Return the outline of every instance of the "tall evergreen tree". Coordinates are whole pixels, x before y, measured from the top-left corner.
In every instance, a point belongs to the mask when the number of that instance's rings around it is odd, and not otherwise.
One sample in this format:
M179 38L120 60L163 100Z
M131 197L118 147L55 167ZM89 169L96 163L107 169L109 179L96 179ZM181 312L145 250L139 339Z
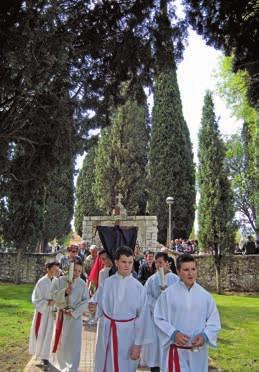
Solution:
M211 93L207 92L205 96L202 116L201 127L199 133L199 146L198 155L199 161L198 180L200 195L198 210L199 232L199 242L201 247L206 248L211 248L215 254L219 256L231 251L233 247L233 236L234 228L233 221L234 215L232 194L229 180L224 166L225 152L225 147L220 135L214 111L214 106Z
M102 214L99 208L97 207L92 190L93 185L95 181L95 174L96 170L95 165L95 156L96 148L92 147L86 155L83 162L83 165L80 171L77 179L76 192L75 219L74 223L76 232L82 237L82 231L83 217L86 216L100 215Z
M168 215L166 204L166 197L171 196L175 199L172 209L172 230L173 238L181 237L188 238L192 230L194 220L195 198L195 176L191 141L188 128L183 116L179 89L178 87L172 40L173 33L168 18L165 1L161 1L160 13L157 20L158 27L157 28L155 43L155 51L156 69L154 93L154 104L152 118L152 123L150 153L150 179L149 212L158 216L158 240L163 243L167 240Z
M99 207L110 214L116 203L115 197L121 192L123 198L122 203L130 214L144 214L147 200L147 176L146 172L149 132L149 124L148 113L145 94L141 86L135 86L133 90L130 84L126 84L123 88L122 97L127 100L116 109L112 123L112 127L108 130L102 132L97 152L96 165L96 177L94 190L96 201Z

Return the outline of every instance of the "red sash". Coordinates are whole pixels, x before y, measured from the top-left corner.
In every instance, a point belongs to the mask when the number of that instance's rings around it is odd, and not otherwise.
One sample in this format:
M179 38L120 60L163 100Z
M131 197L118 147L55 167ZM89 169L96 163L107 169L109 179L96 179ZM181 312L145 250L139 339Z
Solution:
M136 319L136 317L126 320L117 320L113 319L104 313L104 315L106 318L110 320L110 332L112 332L113 351L114 371L115 372L119 372L118 353L118 345L117 328L116 324L117 322L124 323L132 321ZM104 372L106 371L106 363L107 359L108 347L109 341L107 344L105 358L105 363L103 371Z
M63 319L64 317L63 310L59 310L56 322L55 336L53 349L53 353L55 353L57 350L61 334L63 325Z
M194 348L191 346L180 346L173 344L171 344L169 349L168 366L168 372L180 372L180 364L179 359L178 348L187 350L191 350Z
M35 326L35 336L37 340L38 334L38 333L41 321L42 314L39 312L36 313Z

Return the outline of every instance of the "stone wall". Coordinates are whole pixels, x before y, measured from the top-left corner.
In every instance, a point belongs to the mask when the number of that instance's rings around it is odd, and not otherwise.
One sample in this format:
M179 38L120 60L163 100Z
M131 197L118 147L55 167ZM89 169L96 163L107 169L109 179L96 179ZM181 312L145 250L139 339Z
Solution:
M221 265L221 286L223 291L244 292L259 292L259 255L249 255L245 256L237 255L227 256L222 258ZM207 289L211 291L216 291L216 275L214 263L214 258L211 256L195 256L198 266L198 282Z
M138 235L137 239L139 243L142 250L147 249L157 250L158 245L157 240L157 216L119 216L119 225L123 227L124 226L130 227L131 226L138 226ZM97 230L96 231L97 226L114 226L116 220L118 220L118 216L85 216L83 222L83 231L82 238L91 244L95 244L99 245L101 244Z
M221 269L221 282L223 291L244 292L259 292L259 255L236 256L228 256L222 258ZM36 254L32 253L23 255L21 260L20 277L22 283L35 283L44 273L44 265L47 260L50 260L55 257L55 254ZM215 268L212 256L195 256L198 266L198 282L207 289L211 291L216 291L216 281ZM4 253L0 252L0 281L10 282L14 282L15 274L15 270L17 270L16 253Z
M32 253L23 255L21 259L20 274L20 279L21 283L35 283L40 277L44 275L44 268L45 262L55 257L55 254L50 254ZM17 268L17 253L6 253L0 252L0 281L10 282L14 282Z

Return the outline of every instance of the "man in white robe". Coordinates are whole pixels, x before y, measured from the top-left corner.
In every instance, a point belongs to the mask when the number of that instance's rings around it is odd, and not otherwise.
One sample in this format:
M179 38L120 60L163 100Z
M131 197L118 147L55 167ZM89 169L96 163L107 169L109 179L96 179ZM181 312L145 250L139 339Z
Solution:
M154 313L154 317L155 323L160 330L159 335L162 358L161 372L208 372L208 346L216 347L217 334L220 329L220 320L218 311L215 303L211 295L202 287L196 283L197 271L196 263L192 255L188 254L183 254L178 257L176 262L177 270L180 280L171 286L162 293L156 303Z
M65 372L77 372L80 361L81 345L82 323L82 314L86 311L89 298L88 289L85 282L80 277L82 270L82 264L78 263L75 263L74 268L73 282L69 284L68 277L64 276L54 279L51 288L51 295L54 300L58 308L58 312L56 324L56 331L53 338L52 347L51 363L60 371Z
M155 259L155 263L157 272L150 277L148 279L145 285L147 292L149 308L151 313L152 321L154 322L153 318L154 308L157 300L160 296L161 292L179 280L178 276L172 273L170 269L169 262L169 257L167 253L161 251L156 254ZM150 367L151 372L160 372L160 348L158 336L156 331L156 336L152 344L144 345L141 352L141 363L142 365Z
M50 352L50 347L52 336L54 323L54 319L53 307L54 301L51 300L50 290L53 277L56 275L59 269L58 265L55 261L51 263L47 263L46 266L47 274L40 279L37 283L33 291L32 296L32 302L35 306L35 310L30 333L29 346L29 353L33 355L37 358L42 359L44 365L47 369Z
M133 264L133 251L128 247L120 247L116 253L116 258L115 262L118 270L116 274L106 279L98 290L96 300L98 304L97 309L98 329L94 372L135 372L137 368L140 355L141 345L153 342L154 333L148 309L146 289L131 275ZM90 310L94 311L96 305L92 304Z

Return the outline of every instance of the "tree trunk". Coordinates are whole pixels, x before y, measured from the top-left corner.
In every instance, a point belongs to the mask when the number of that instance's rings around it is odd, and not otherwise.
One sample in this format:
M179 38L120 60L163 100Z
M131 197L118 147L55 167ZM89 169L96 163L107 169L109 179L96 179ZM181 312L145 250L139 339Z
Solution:
M15 284L20 284L21 276L21 272L20 274L21 268L22 252L22 250L20 249L18 249L16 257L16 263L15 272L15 276L14 281L15 279Z
M46 239L42 239L39 244L40 246L39 252L42 253L47 253L48 249L47 251L48 245L48 239L44 238Z
M215 252L214 261L216 272L216 290L218 294L220 294L222 293L221 284L221 279L220 275L221 267L221 253L220 246L218 245L216 245L214 252Z
M216 262L216 260L215 260L216 276L216 290L218 294L221 294L222 293L221 289L221 285L220 270L220 262Z
M259 241L259 102L257 102L256 111L257 112L256 119L256 188L255 192L256 196L256 240Z

